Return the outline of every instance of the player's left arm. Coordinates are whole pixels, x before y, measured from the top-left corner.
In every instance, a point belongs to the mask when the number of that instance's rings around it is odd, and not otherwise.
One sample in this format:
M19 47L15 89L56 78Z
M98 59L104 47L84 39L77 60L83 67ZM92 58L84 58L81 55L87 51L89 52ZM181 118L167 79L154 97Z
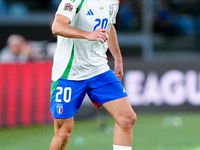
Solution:
M121 53L118 43L116 31L114 25L112 25L110 30L110 34L108 40L108 46L111 53L114 58L115 68L114 67L114 72L118 79L121 80L123 76L123 62Z

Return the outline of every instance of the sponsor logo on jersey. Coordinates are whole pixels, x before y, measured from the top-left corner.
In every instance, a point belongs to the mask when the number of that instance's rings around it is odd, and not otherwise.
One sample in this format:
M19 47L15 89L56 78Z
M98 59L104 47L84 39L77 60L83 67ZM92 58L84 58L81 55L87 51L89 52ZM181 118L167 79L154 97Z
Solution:
M93 11L91 9L85 14L88 15L94 15Z
M67 11L72 12L74 6L69 3L66 3L64 9L64 11Z
M62 114L63 112L63 104L57 104L57 112L58 114Z

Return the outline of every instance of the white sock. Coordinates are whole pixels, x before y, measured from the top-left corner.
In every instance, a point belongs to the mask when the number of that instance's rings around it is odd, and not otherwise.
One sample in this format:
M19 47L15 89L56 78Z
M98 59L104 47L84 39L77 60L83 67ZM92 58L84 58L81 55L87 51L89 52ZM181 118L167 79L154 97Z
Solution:
M125 146L113 145L113 150L132 150L132 147Z

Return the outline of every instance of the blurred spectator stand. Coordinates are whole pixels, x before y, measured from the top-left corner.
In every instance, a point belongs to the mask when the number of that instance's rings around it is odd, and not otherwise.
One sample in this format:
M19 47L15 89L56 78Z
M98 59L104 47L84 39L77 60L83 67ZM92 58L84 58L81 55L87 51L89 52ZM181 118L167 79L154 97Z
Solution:
M46 49L47 42L44 41L40 42L27 41L23 36L14 34L12 35L10 35L7 41L7 45L6 46L0 53L0 62L3 63L10 63L23 62L40 60L45 58L46 54Z

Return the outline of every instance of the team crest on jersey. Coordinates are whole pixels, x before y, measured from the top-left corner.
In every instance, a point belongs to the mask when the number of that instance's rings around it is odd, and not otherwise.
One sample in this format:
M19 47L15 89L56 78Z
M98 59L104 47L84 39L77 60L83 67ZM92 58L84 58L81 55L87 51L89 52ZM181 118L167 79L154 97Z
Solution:
M109 7L109 15L112 16L114 11L113 12L114 7L113 4L110 4Z
M72 12L74 6L69 3L66 3L64 7L64 11L67 11Z
M110 3L109 8L109 9L113 9L114 8L112 3L111 5Z
M57 104L57 112L58 114L62 114L63 112L63 104Z

